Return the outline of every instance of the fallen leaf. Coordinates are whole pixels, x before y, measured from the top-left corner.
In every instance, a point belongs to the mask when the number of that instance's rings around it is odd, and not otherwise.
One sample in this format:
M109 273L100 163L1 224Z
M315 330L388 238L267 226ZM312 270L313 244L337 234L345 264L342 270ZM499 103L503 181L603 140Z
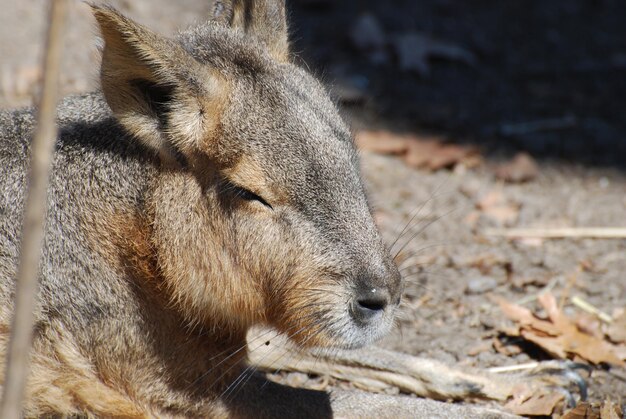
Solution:
M622 419L623 417L621 407L610 400L606 400L600 404L599 403L581 402L572 409L566 412L561 418L564 419Z
M402 156L406 164L412 167L424 169L432 171L452 167L461 164L471 167L478 165L481 161L478 151L475 147L445 143L438 137L419 137L415 135L393 133L386 131L361 131L356 134L356 143L359 148L377 153Z
M495 170L495 177L506 182L519 183L526 182L535 179L539 173L539 169L533 158L527 153L518 153L511 161L498 166Z
M404 135L396 135L386 131L359 131L354 138L359 149L370 151L381 154L401 155L406 154L409 148L409 144L411 137Z
M423 77L430 76L430 59L433 58L445 59L451 61L462 62L469 65L474 65L476 61L475 55L466 49L452 43L439 40L414 32L396 36L391 40L391 44L397 56L399 68L403 71L414 71Z
M548 315L548 320L543 320L537 317L528 309L500 298L496 299L504 314L511 320L517 323L517 328L512 336L520 336L529 341L534 343L556 358L567 359L579 358L593 364L605 363L622 366L626 366L625 359L626 347L612 344L598 337L585 333L578 328L575 323L561 312L553 295L549 293L544 293L537 298Z
M451 144L445 144L437 140L421 140L419 141L411 142L408 151L405 161L408 165L417 168L425 168L432 171L447 168L453 167L460 163L467 163L466 165L470 167L475 167L478 162L473 158L478 154L478 150L474 147Z
M608 328L607 335L610 340L615 343L626 343L626 309L621 315L614 319Z
M595 408L591 403L585 402L581 402L576 406L572 409L564 414L561 419L600 419L599 409Z
M501 225L512 225L518 220L520 206L517 203L511 202L507 199L500 188L496 188L483 195L476 204L476 206L480 211L483 214L493 221L494 221Z
M557 406L563 403L565 395L553 392L548 394L544 394L540 391L536 391L532 393L528 393L527 389L520 387L518 394L514 393L513 398L504 407L516 414L524 416L551 416Z
M499 353L508 356L512 356L520 354L522 352L522 348L514 342L504 342L496 337L494 337L492 344L493 348Z
M617 404L616 404L609 400L607 400L602 403L600 410L600 415L601 419L622 419L623 415L621 407Z
M601 329L602 324L598 317L586 313L582 313L577 316L575 323L576 327L581 331L587 334L594 336L598 338L602 338L603 336Z
M526 308L510 302L502 298L495 298L496 302L499 304L501 309L508 318L516 322L524 324L528 324L532 322L534 317L531 311Z

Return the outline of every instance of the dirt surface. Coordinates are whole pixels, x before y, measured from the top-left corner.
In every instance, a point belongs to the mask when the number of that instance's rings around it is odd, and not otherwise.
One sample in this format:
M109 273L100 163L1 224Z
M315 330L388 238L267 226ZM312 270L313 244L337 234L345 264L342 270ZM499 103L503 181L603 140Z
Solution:
M496 295L540 311L534 297L548 288L564 303L563 311L574 318L582 313L570 301L577 295L610 315L626 305L626 239L509 240L484 234L490 227L626 227L626 178L620 168L626 163L626 24L626 3L616 0L540 2L454 2L447 0L376 2L302 0L290 3L297 55L327 82L353 126L425 133L456 142L479 144L485 162L472 170L458 164L453 170L417 171L394 158L363 152L363 167L381 230L397 256L407 284L399 327L379 345L413 354L435 358L451 364L481 368L524 363L532 359L548 359L548 355L533 345L523 345L520 354L501 354L492 346L501 328L510 325L490 297ZM0 108L30 104L35 90L45 15L43 0L0 0ZM93 22L85 5L73 2L62 81L64 94L89 90L96 86L98 57ZM202 19L210 7L207 1L120 0L110 2L132 17L164 34L172 34L174 29ZM427 60L428 70L401 70L393 37L409 33L445 41L444 53ZM529 151L538 160L539 174L527 183L511 184L496 180L494 166L519 148ZM626 371L597 368L589 379L591 400L620 399L626 395ZM384 35L364 49L352 34L355 21L370 12ZM504 202L505 215L478 205L489 193ZM397 242L398 235L417 209L421 210Z

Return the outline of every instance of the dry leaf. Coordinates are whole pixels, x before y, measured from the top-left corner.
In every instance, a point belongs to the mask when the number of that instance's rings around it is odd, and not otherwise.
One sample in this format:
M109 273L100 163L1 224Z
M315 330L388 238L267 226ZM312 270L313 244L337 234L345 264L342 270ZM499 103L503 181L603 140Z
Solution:
M514 398L505 405L506 408L516 414L524 416L551 416L555 409L555 407L563 402L564 398L564 394L554 393L548 394L533 394L529 396L525 394L518 395L514 395Z
M544 293L537 298L547 313L550 320L543 320L532 314L530 310L500 298L496 300L507 317L518 324L516 332L513 336L519 336L536 344L555 357L563 359L570 359L578 357L591 363L596 364L605 363L622 366L626 366L624 359L625 347L614 345L600 338L585 333L578 328L575 323L564 315L559 309L555 298L549 293Z
M409 142L411 137L407 136L393 134L386 131L359 131L355 137L356 144L360 149L382 154L402 155L407 153L409 146Z
M621 407L610 400L606 400L601 405L597 403L582 402L562 416L562 419L622 419L623 417Z
M539 169L533 158L528 153L519 153L509 162L501 165L496 168L495 173L496 178L509 182L518 183L529 181L537 177L539 173Z
M561 419L600 419L600 415L598 409L593 407L591 403L585 402L581 402L575 407L569 411L564 414Z
M617 404L613 403L611 400L607 400L602 403L600 410L600 419L622 419L623 415L621 407Z
M526 308L513 303L511 303L502 298L496 298L497 303L499 304L501 309L508 318L516 322L524 324L529 324L533 321L534 317L531 311Z
M417 140L413 142L409 142L409 147L404 161L410 166L418 168L427 166L432 157L437 151L439 144L438 142L430 139L422 140L415 139Z
M614 319L614 320L608 328L607 335L610 340L615 343L626 343L626 309L621 315Z
M430 76L430 65L429 60L434 57L451 61L463 62L470 65L474 65L476 61L474 54L467 50L457 45L447 42L435 39L416 33L408 33L394 37L391 42L393 48L397 56L399 68L404 71L414 71L424 77Z
M511 342L504 342L496 337L494 337L492 343L493 348L499 353L508 356L512 356L520 354L522 351L521 347L515 343Z
M386 131L361 131L356 134L356 144L361 149L383 154L398 155L403 156L405 163L411 167L427 169L432 171L455 166L462 163L468 167L474 167L481 162L478 151L475 147L450 144L446 144L438 137L420 137L408 134L397 134Z
M603 336L601 329L602 324L598 317L587 313L581 313L576 317L575 324L578 329L584 333L594 336L601 339Z
M513 203L507 200L500 188L492 190L486 194L477 202L476 207L487 217L501 225L512 225L517 221L520 207L517 203Z
M469 167L475 167L479 161L474 157L478 155L477 148L452 144L444 144L437 140L430 140L420 140L411 142L409 148L405 161L410 166L417 168L425 168L432 171L447 168L453 167L460 163L464 163Z

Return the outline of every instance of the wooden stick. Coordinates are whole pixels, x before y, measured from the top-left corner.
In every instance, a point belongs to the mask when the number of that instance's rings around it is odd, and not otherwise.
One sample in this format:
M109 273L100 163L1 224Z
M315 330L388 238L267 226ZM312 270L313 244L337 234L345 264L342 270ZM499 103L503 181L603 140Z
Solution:
M626 228L598 227L594 227L566 228L528 228L506 229L487 229L482 233L486 236L495 236L511 238L591 238L614 239L622 239L626 238Z
M43 227L47 207L46 203L49 175L53 151L57 135L56 112L61 55L63 44L63 33L66 11L66 0L53 0L50 2L49 21L44 60L44 69L37 118L37 125L32 144L28 194L26 200L22 230L19 265L16 280L14 313L11 328L11 334L7 354L0 418L6 419L21 418L23 396L29 371L30 351L32 341L38 283L39 264L44 234Z

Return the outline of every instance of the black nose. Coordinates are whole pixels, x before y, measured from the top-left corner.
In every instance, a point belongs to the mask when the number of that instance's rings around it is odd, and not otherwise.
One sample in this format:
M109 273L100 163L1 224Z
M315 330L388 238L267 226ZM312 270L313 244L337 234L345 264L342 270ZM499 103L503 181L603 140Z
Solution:
M389 293L385 289L375 288L366 288L358 291L352 307L353 316L359 321L364 323L369 321L383 313L390 301Z

